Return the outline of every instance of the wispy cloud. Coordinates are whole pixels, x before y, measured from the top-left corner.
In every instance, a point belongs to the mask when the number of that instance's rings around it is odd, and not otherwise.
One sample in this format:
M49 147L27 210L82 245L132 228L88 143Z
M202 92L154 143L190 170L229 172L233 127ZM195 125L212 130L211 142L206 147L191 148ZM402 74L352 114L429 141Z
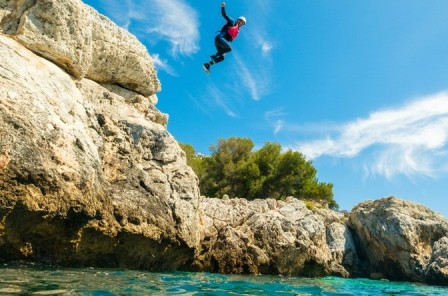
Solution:
M236 113L229 107L225 100L225 95L213 84L208 87L208 96L207 101L211 100L209 99L211 98L216 105L221 108L225 112L227 116L235 118L238 117Z
M135 0L115 1L101 0L104 8L115 22L121 26L129 30L136 29L135 35L151 35L151 43L159 40L168 42L170 46L170 52L172 56L183 55L191 55L199 51L199 46L198 46L200 35L198 30L199 26L199 20L197 11L184 0Z
M260 100L263 96L267 94L269 89L270 81L269 75L266 74L266 70L257 66L254 70L250 71L246 63L243 59L237 52L233 52L238 67L236 73L243 85L249 92L252 99L256 101Z
M154 64L158 70L160 70L164 71L169 74L173 76L177 76L177 74L173 68L169 65L167 60L166 59L162 59L159 54L155 53L152 53L151 56L153 60Z
M263 35L266 33L262 31L256 31L254 34L253 40L255 40L255 43L260 50L261 54L264 58L270 58L270 54L274 47L273 42L274 41L268 40L270 39Z
M263 57L264 56L270 55L269 54L273 48L272 42L271 44L269 41L262 40L264 41L261 42L261 47Z
M358 156L362 153L368 151L370 160L366 164L365 170L369 174L378 174L390 177L398 174L402 174L410 176L418 174L429 176L434 176L448 168L447 148L448 140L448 92L443 92L414 100L403 106L375 112L368 117L340 125L337 131L330 132L322 138L307 142L300 143L295 147L310 159L314 159L324 155L351 158Z
M192 101L196 108L200 110L201 112L205 114L212 119L213 115L210 111L210 110L204 103L204 98L202 101L195 96L190 93L187 93L187 95L191 101Z
M272 21L271 17L273 2L272 0L258 0L260 1L251 2L251 7L249 15L249 19L248 32L250 32L250 39L253 44L260 50L262 57L266 58L270 58L270 54L274 47L274 43L270 35L269 29L272 25Z
M264 117L273 127L274 129L274 134L278 134L284 128L285 122L282 118L285 114L282 109L275 109L277 110L273 110L265 112Z
M160 37L169 41L171 45L171 52L174 56L178 54L189 55L196 53L199 49L198 45L199 35L198 27L199 28L198 14L195 9L190 6L183 0L150 0L149 2L152 4L148 10L149 15L147 19L152 19L148 27L147 31L159 35Z

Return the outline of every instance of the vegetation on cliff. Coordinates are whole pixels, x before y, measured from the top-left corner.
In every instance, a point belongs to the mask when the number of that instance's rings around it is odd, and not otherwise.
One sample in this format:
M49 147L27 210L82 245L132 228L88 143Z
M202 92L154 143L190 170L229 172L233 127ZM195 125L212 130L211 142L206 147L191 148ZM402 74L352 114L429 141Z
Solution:
M260 149L254 151L254 143L249 138L230 138L228 139L220 139L217 145L210 145L211 156L197 155L193 146L188 144L181 144L182 149L186 152L188 163L198 176L201 193L206 196L219 198L226 194L232 197L243 197L250 200L261 198L269 198L282 199L291 196L304 200L311 200L326 205L333 210L339 207L333 197L332 184L319 182L316 176L317 172L310 161L306 160L303 154L289 149L283 152L280 144L268 142Z

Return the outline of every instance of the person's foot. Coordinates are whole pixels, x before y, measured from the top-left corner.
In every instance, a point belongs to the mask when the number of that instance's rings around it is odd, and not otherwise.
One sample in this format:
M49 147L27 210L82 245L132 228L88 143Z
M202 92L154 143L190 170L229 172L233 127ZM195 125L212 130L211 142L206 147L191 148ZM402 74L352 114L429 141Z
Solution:
M209 63L205 63L204 65L203 63L203 68L206 73L209 74L210 74L210 64Z

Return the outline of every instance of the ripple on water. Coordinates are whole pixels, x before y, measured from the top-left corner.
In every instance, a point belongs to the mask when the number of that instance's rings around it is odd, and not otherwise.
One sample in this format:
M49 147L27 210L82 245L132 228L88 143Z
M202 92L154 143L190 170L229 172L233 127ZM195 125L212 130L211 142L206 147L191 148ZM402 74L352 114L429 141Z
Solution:
M287 296L292 295L311 296L315 295L328 296L400 295L413 296L436 295L448 295L448 288L444 287L431 286L402 282L375 281L366 279L347 279L332 277L316 279L273 276L250 276L179 272L171 273L153 273L138 271L85 268L79 269L50 267L34 265L14 264L10 264L0 267L0 295L91 295L98 296L121 295L189 295L201 296L210 295L224 296L231 295L258 295Z

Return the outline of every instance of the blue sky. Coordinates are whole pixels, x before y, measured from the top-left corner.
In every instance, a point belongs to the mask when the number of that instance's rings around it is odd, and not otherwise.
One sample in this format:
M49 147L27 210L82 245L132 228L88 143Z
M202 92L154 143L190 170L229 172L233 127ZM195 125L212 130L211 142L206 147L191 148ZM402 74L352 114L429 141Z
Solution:
M234 18L244 14L248 22L232 45L233 49L224 62L213 67L211 75L206 75L200 67L214 51L214 33L225 23L220 14L220 1L210 0L83 0L136 36L147 48L156 63L162 86L157 107L169 116L168 129L179 142L192 144L198 152L208 154L210 145L217 143L220 138L249 137L259 148L269 141L304 153L315 165L320 181L333 183L335 197L341 208L349 210L359 202L392 195L421 203L448 217L448 39L448 1L422 0L232 0L226 1L228 15Z

